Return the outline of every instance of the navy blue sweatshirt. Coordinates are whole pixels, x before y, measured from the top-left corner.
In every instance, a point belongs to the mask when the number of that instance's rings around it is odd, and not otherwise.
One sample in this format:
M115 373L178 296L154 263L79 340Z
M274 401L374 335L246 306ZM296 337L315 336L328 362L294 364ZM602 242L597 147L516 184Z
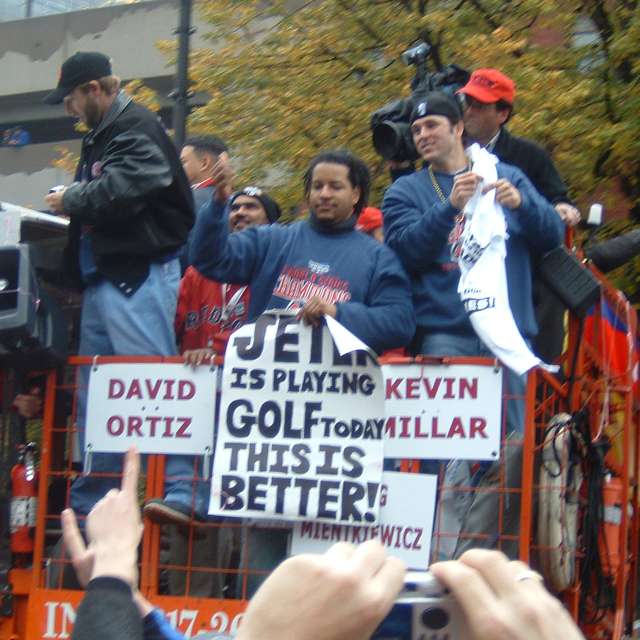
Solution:
M452 206L448 198L443 203L436 193L427 170L423 169L415 173L399 178L386 192L383 203L385 240L397 253L411 277L418 328L421 332L463 335L475 335L457 291L460 274L457 262L451 258L450 245L459 230L455 228L459 211ZM523 203L515 210L504 208L507 223L506 262L509 301L515 322L523 336L530 339L538 333L533 308L531 266L531 255L541 255L561 244L564 231L563 224L555 210L536 190L520 170L509 165L497 163L498 178L507 178L520 192ZM443 194L450 194L453 183L453 175L434 172Z
M317 295L323 300L336 305L337 311L336 319L361 340L378 352L407 345L415 332L415 319L408 277L393 251L352 227L340 231L328 232L305 221L286 226L276 224L253 227L240 232L229 233L226 213L223 205L211 199L209 206L201 209L193 235L191 263L205 276L222 282L251 285L251 297L248 316L251 321L268 309L283 308L301 308L304 302Z

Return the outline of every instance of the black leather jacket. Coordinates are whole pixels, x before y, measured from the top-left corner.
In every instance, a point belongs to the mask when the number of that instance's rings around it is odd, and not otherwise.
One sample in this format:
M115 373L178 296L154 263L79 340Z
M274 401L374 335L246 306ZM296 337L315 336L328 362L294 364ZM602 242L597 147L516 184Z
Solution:
M500 132L493 151L500 161L518 167L532 183L538 192L554 205L560 202L571 203L567 193L567 188L559 174L550 156L544 149L534 142L528 139L514 136L504 126Z
M100 124L84 138L75 181L66 191L63 200L64 211L71 217L67 263L75 282L81 283L78 256L80 237L83 229L90 232L91 249L99 274L110 281L126 295L133 295L148 276L150 262L160 261L179 250L186 240L194 221L192 193L174 145L157 116L120 93Z

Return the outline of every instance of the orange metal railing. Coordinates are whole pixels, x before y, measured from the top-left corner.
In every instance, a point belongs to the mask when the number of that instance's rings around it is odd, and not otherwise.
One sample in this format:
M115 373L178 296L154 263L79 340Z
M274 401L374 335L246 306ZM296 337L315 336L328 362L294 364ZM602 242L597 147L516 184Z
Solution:
M444 462L439 465L439 496L485 493L497 506L489 531L462 531L458 538L463 542L500 548L535 565L541 549L536 540L535 516L540 488L537 477L545 428L550 418L561 411L575 412L584 407L589 407L591 436L595 441L606 433L613 444L607 459L608 466L623 482L621 518L617 534L617 550L621 556L620 570L612 576L615 593L615 609L605 612L597 623L583 626L589 638L620 638L633 621L637 583L638 516L638 478L640 454L634 389L636 317L628 302L603 280L603 299L626 330L627 355L612 365L608 341L603 342L603 304L598 306L590 320L591 329L586 338L576 319L571 319L566 353L563 362L564 379L541 370L531 372L522 402L525 406L525 424L522 436L506 438L506 424L502 426L502 458L522 455L517 481L509 477L504 464L494 466L494 483L446 485ZM58 513L51 510L51 486L63 487L64 502L68 503L70 485L77 472L71 454L74 431L79 366L91 364L91 358L73 357L63 375L53 371L47 373L41 451L41 477L33 568L13 572L12 577L20 620L0 622L0 635L8 629L16 638L69 637L75 610L83 592L68 588L67 579L60 570L66 562L54 549L59 530ZM192 637L200 630L233 631L245 606L249 577L266 571L241 565L249 555L245 524L238 522L212 522L200 527L190 527L186 533L187 561L183 567L165 560L160 526L146 523L140 556L140 591L153 602L162 607L178 628ZM225 566L198 566L193 562L196 545L207 529L228 529L233 540L235 559ZM144 497L162 497L164 481L164 456L147 456ZM189 595L194 579L206 574L223 575L228 588L217 599ZM436 516L431 557L435 558L454 533L446 531L439 512ZM170 571L185 573L185 595L169 595L162 580ZM578 618L580 590L591 587L577 582L562 595L571 613ZM417 363L464 364L488 362L477 358L418 359ZM109 358L121 362L181 362L179 358ZM405 471L419 471L420 462L405 460L400 467ZM70 407L69 415L61 417L60 404L65 396ZM514 505L518 508L517 527L511 521ZM583 560L583 549L577 548L578 566ZM389 362L404 363L407 359L395 359Z

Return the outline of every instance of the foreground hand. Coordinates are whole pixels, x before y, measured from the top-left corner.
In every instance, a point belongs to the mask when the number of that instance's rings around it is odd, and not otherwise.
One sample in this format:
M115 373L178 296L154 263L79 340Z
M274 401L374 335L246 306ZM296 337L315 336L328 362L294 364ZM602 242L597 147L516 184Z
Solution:
M482 180L480 176L472 172L466 172L455 176L452 190L449 199L452 206L460 211L462 211L475 192L478 185Z
M554 207L561 219L568 227L572 227L578 224L581 219L581 215L578 209L571 205L567 203L557 203Z
M195 367L203 364L212 364L216 352L211 348L207 347L206 348L187 350L183 352L184 364Z
M140 457L136 449L132 447L126 454L121 486L120 490L112 490L93 507L86 520L86 530L89 543L86 547L78 528L75 516L71 509L65 510L62 515L63 535L66 547L81 584L85 584L91 579L101 576L118 577L134 587L137 577L136 556L143 529L137 497L137 491L140 466Z
M441 562L431 566L430 570L453 594L464 612L470 632L469 640L571 640L584 640L581 633L561 603L546 590L539 576L521 561L510 561L500 552L475 549L464 553L458 561Z
M234 173L227 152L222 152L212 169L211 177L216 185L215 198L217 202L224 204L232 194Z
M375 629L391 608L403 584L405 567L399 559L388 557L379 541L368 541L357 548L345 543L338 543L322 555L299 555L285 560L264 583L250 602L236 640L262 640L267 638L282 640L368 640Z
M506 179L503 178L487 185L483 189L483 194L495 188L496 192L495 199L501 205L511 209L515 209L519 207L522 202L522 198L518 189Z
M64 212L63 203L63 198L66 188L65 188L53 193L48 193L45 197L45 201L50 211L55 213L60 214Z
M328 303L316 296L315 296L306 302L304 306L300 312L299 316L306 325L311 325L315 327L319 326L322 318L325 314L335 318L337 313L336 305Z
M70 558L71 563L74 569L79 583L81 587L85 588L91 579L93 570L95 556L94 551L87 546L78 527L75 514L72 509L65 509L61 514L63 539L65 548Z

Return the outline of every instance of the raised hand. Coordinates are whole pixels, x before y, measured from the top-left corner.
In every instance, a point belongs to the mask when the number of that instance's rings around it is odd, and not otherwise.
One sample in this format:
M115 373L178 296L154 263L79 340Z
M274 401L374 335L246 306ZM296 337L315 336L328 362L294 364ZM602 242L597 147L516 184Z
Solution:
M137 548L141 538L143 529L137 495L137 491L140 466L140 456L133 446L125 456L124 469L120 490L112 489L93 507L86 520L86 529L88 541L86 546L79 530L74 512L69 508L62 513L63 536L65 544L80 583L84 586L92 579L99 576L110 576L119 578L134 586L137 579Z

